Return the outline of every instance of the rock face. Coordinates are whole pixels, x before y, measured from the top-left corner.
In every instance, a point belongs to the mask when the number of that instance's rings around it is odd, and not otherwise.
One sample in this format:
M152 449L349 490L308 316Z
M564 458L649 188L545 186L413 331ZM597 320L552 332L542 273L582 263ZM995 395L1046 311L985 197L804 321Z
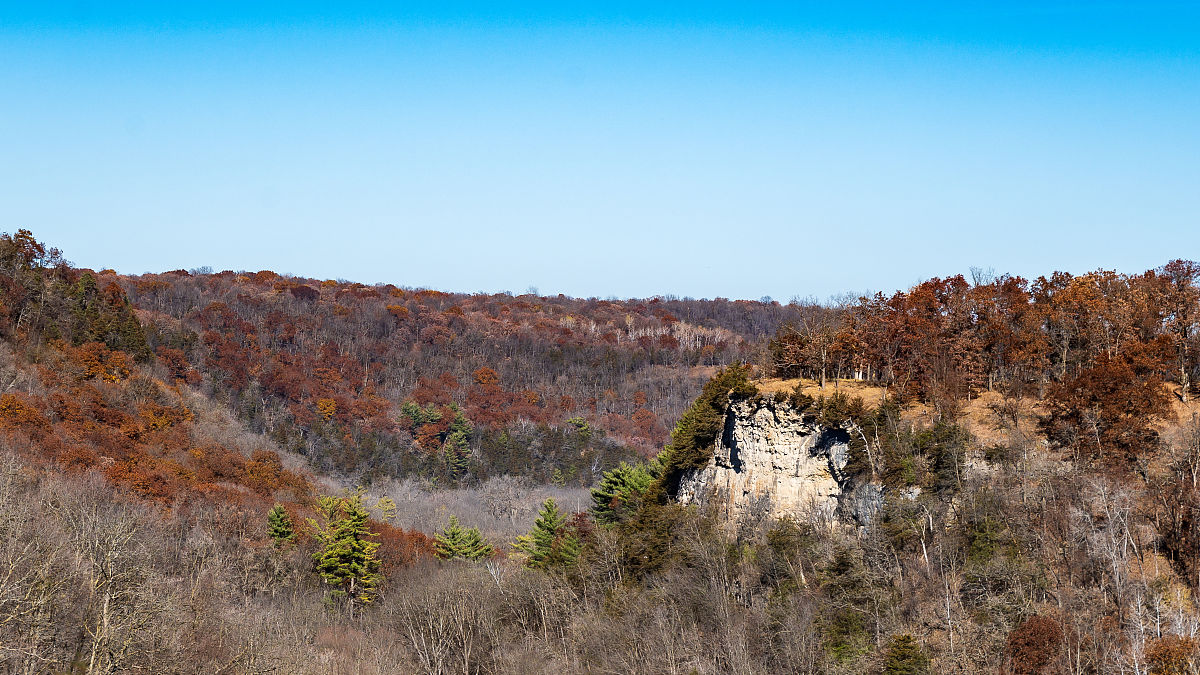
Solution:
M732 402L726 412L723 430L716 443L714 455L708 465L686 477L681 483L678 495L679 502L713 504L728 522L739 522L751 517L791 515L801 517L817 517L832 522L839 518L864 523L871 518L882 495L877 485L866 483L857 486L844 471L848 458L851 429L821 426L784 402L761 399Z

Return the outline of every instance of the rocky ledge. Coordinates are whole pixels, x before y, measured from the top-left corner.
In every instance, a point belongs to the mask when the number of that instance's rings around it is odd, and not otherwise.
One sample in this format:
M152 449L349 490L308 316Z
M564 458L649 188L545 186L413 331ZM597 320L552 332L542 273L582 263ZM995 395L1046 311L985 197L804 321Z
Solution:
M731 402L726 410L723 429L716 442L714 453L708 464L684 477L678 492L679 502L713 505L728 522L740 522L749 518L790 516L820 519L827 522L845 521L862 525L869 521L882 502L882 488L877 484L855 479L845 471L849 458L851 433L860 433L853 425L825 426L788 403L767 398L756 398Z

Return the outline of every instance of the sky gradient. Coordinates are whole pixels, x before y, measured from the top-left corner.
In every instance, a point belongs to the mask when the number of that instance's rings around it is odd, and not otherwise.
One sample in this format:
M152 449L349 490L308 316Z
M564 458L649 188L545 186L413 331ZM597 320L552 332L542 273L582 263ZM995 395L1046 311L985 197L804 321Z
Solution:
M0 230L30 229L79 265L131 273L211 266L472 292L509 290L605 297L681 296L779 299L904 288L927 277L966 273L971 266L1024 275L1109 268L1135 273L1175 258L1200 258L1200 3L793 3L732 10L735 5L505 5L338 3L335 9L307 3L76 3L0 6Z

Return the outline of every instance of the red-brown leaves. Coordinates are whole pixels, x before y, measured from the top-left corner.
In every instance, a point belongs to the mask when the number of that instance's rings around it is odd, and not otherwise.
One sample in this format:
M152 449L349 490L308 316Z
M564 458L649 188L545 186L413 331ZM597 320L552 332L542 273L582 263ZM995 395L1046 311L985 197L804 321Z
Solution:
M496 372L490 368L486 367L481 367L474 372L473 376L475 383L481 387L487 387L498 386L499 382L499 378Z
M40 410L44 405L40 402L20 394L8 393L0 395L0 430L8 431L17 430L33 435L42 435L50 430L50 422Z
M289 293L298 300L306 302L313 302L320 298L320 292L315 288L305 285L297 285L289 288Z
M1087 456L1115 467L1127 468L1129 463L1154 449L1158 443L1154 423L1171 417L1170 399L1164 387L1164 374L1171 347L1164 336L1149 343L1129 342L1115 355L1100 354L1093 365L1050 387L1046 401L1048 413L1041 421L1042 429L1058 447L1080 450Z
M1146 662L1152 675L1189 675L1197 671L1200 666L1200 640L1174 635L1169 635L1150 641L1145 653Z
M420 560L434 558L433 539L418 530L407 530L384 523L372 521L371 528L376 534L376 540L381 544L378 553L381 563L381 570L385 577L395 570L404 567L410 566Z
M1063 631L1057 622L1047 617L1036 615L1027 619L1009 634L1007 641L1005 674L1010 675L1040 675L1044 673L1057 672L1051 669L1053 663L1059 655L1059 650L1064 638Z
M130 373L131 360L125 352L110 350L104 343L92 342L73 348L63 345L62 350L72 362L77 378L85 380L96 379L108 382L118 382L128 377Z
M449 373L443 373L436 378L424 377L418 377L417 387L413 390L412 399L422 406L435 405L439 406L447 405L453 401L453 394L459 387L458 381Z
M159 360L166 368L172 377L178 380L182 380L192 385L198 384L202 380L202 376L196 369L192 368L183 350L169 347L159 347L156 352Z

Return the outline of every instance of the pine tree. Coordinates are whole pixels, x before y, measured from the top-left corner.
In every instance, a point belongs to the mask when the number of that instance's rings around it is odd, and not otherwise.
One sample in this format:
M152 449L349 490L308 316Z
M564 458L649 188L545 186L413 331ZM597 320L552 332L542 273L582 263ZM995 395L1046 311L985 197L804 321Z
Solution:
M269 535L276 549L282 549L293 543L296 537L291 517L281 504L276 504L268 514Z
M147 342L144 330L136 316L125 294L111 281L102 292L92 274L85 272L73 287L71 297L71 325L72 341L76 345L92 342L103 342L111 349L124 351L139 361L148 361L153 355Z
M469 441L472 430L471 424L456 404L452 402L449 407L454 411L454 418L450 425L444 445L449 473L454 480L459 480L468 473L470 452Z
M84 272L72 289L71 328L73 344L78 345L90 342L103 341L107 331L99 307L98 297L99 291L94 276L88 272Z
M666 503L669 497L674 497L684 476L690 471L703 467L711 457L713 445L721 431L726 409L730 400L747 399L758 394L758 390L750 380L750 367L740 364L732 364L718 371L703 387L700 395L688 410L683 413L671 434L671 442L659 456L662 466L661 475L653 486L651 492L659 503Z
M375 508L380 512L382 521L387 523L395 519L398 507L395 501L391 497L384 496L377 501Z
M119 348L131 354L137 360L143 362L148 361L153 355L146 338L144 330L126 299L120 311Z
M445 559L464 559L474 561L489 557L493 554L494 548L484 540L478 528L462 528L456 516L451 516L447 527L436 536L434 547L438 556Z
M591 491L592 504L591 511L597 522L604 524L612 524L621 520L630 505L640 500L654 480L657 474L654 467L644 464L630 465L622 461L619 466L604 473L599 486Z
M467 474L469 466L468 462L470 451L466 434L461 431L452 431L444 443L443 450L448 472L451 478L457 481Z
M340 498L324 496L318 500L318 510L325 522L323 526L312 519L308 520L321 546L313 555L316 570L325 582L335 588L331 592L332 598L346 601L352 619L357 606L372 602L376 595L376 587L381 578L379 573L380 563L377 553L380 543L368 541L368 537L375 536L369 530L368 513L362 503L361 492Z
M930 666L930 660L916 640L911 635L903 634L892 638L885 656L884 675L928 675Z
M513 547L527 556L526 565L531 568L547 570L570 567L576 563L582 546L578 536L567 525L566 516L560 511L552 498L548 498L544 503L529 534L518 537Z

